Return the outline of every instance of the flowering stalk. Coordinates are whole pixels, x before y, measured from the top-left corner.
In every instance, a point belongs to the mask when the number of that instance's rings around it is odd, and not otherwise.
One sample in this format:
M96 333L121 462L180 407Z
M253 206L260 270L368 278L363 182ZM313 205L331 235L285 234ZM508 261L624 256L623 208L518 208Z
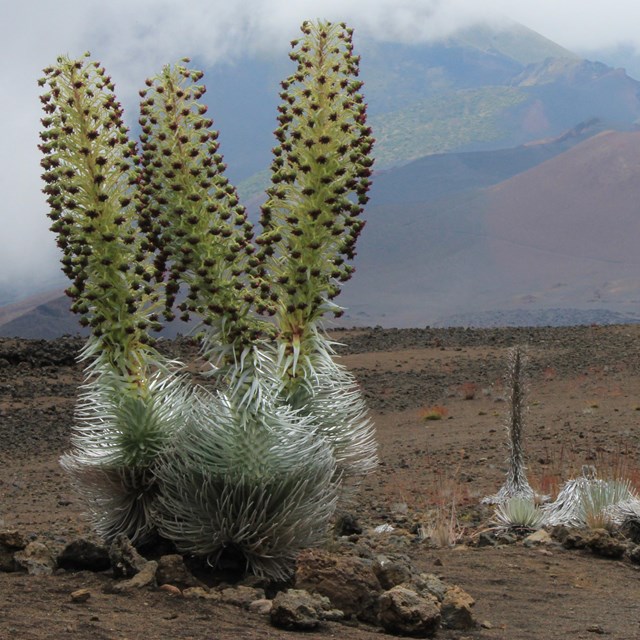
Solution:
M372 139L371 130L366 124L366 107L360 89L363 83L357 80L359 58L353 55L352 30L341 24L305 22L302 27L303 38L292 42L293 50L290 56L297 64L297 71L283 82L278 120L280 126L274 131L279 144L273 149L272 176L261 218L263 231L257 241L276 294L276 321L279 331L279 342L288 357L287 374L295 379L298 359L314 354L318 324L329 310L340 316L342 310L332 302L354 270L347 262L354 257L356 240L365 224L360 218L370 184Z
M41 97L45 114L40 148L44 156L41 162L53 231L57 233L64 273L73 281L66 292L72 299L72 310L80 315L80 323L91 328L93 337L87 357L98 355L118 372L135 380L144 377L144 360L149 351L147 330L155 319L148 315L148 307L155 297L145 251L145 244L137 234L134 208L131 193L136 181L136 147L122 121L122 110L115 97L111 80L99 63L60 57L57 66L47 68L39 84L48 85L49 91Z
M366 125L366 105L360 91L363 83L357 79L359 58L353 54L352 31L343 24L305 22L302 26L302 37L292 42L291 58L297 65L296 72L283 81L276 136L279 144L273 149L272 176L261 218L263 230L256 242L274 291L277 344L284 398L292 407L314 419L316 432L332 444L337 460L337 470L343 479L360 476L372 470L378 462L372 428L356 379L335 361L333 350L323 331L322 322L328 311L340 316L343 310L333 302L342 284L351 277L354 268L347 262L354 258L356 241L364 225L361 215L367 201L373 162L371 129Z
M526 365L526 357L521 347L516 346L509 350L509 366L506 380L508 391L507 401L508 409L508 415L506 423L509 453L507 477L504 484L496 495L484 499L483 503L496 504L502 504L513 498L525 499L532 502L536 500L543 501L549 496L537 496L527 480L523 441L523 436L526 408L526 386L524 370Z
M141 92L142 186L138 203L142 227L156 251L155 279L164 283L166 291L165 315L171 320L181 284L186 286L186 298L177 304L185 321L195 313L216 337L211 340L217 348L232 354L242 352L260 336L262 327L252 314L254 309L260 314L270 310L270 287L266 281L257 277L258 260L254 255L253 228L239 202L236 190L224 175L225 165L218 151L218 132L211 129L213 122L206 115L207 107L199 101L205 93L204 86L196 84L202 77L201 72L177 65L164 68L161 74L147 81L148 88Z

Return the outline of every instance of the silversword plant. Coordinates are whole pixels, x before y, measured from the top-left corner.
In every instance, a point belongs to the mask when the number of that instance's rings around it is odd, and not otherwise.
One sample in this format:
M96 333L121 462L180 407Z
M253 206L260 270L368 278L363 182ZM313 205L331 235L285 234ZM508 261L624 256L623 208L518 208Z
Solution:
M99 63L62 57L44 73L42 163L53 229L57 234L73 309L92 333L83 352L88 378L79 403L72 451L62 459L86 499L97 531L108 540L123 532L137 543L151 539L158 530L185 552L207 557L213 563L231 554L249 570L279 579L288 576L297 550L321 540L345 483L370 471L377 464L373 428L354 378L336 362L322 324L327 312L342 313L333 300L349 276L370 183L372 143L350 31L344 24L305 23L291 55L298 70L282 84L271 185L262 212L262 232L256 237L235 189L224 175L225 167L203 97L202 73L187 67L188 61L166 67L141 90L139 146L129 138L111 80ZM149 333L179 314L184 320L194 315L203 325L203 355L211 364L214 388L188 383L179 365L160 356Z

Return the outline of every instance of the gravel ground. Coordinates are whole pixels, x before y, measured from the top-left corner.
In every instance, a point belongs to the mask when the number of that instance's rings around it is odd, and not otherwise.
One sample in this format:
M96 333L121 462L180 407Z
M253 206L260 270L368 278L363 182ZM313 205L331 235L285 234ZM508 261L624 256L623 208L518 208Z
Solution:
M591 638L600 633L619 640L640 637L640 584L637 565L627 559L613 560L556 545L529 549L520 542L478 547L478 535L489 526L490 509L479 504L482 497L496 492L504 479L506 450L504 440L505 405L503 380L508 347L526 344L529 357L529 407L525 432L530 482L542 490L553 490L584 464L595 464L604 475L621 468L636 483L640 477L638 470L640 399L640 325L553 328L473 329L357 329L334 332L340 359L357 376L372 411L380 449L380 469L364 482L350 509L365 529L360 540L375 552L406 558L416 570L436 573L466 590L476 599L475 616L486 625L466 632L441 631L441 638L532 639L556 640ZM83 341L67 337L53 341L0 340L0 518L5 525L58 550L76 537L92 535L82 516L82 508L57 461L68 446L75 399L84 374L76 359ZM161 591L145 590L125 597L102 592L107 576L85 572L60 572L50 577L0 572L0 637L41 640L56 637L103 639L146 638L291 638L293 634L272 628L264 617L224 604L176 599ZM437 547L416 535L438 522L438 514L453 515L459 542L453 547ZM344 637L361 639L381 636L373 627L329 623L304 638ZM191 362L198 350L189 338L161 344L164 351ZM94 595L84 606L70 603L69 594L77 588L89 588ZM384 522L394 527L393 533L381 537L372 530ZM440 407L443 419L430 421L423 418L433 407Z

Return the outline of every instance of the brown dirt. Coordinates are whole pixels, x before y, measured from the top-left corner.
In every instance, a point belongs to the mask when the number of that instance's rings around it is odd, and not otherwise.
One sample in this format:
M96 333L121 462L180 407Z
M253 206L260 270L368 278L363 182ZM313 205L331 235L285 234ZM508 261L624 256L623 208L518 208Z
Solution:
M622 466L635 481L640 477L638 466L640 402L640 326L482 330L355 330L336 333L343 361L360 380L376 423L381 459L380 470L364 483L352 508L375 551L406 555L417 570L435 573L468 591L476 600L475 617L491 627L462 632L440 631L439 638L525 639L587 639L602 633L613 639L640 638L640 578L637 567L628 560L616 561L561 547L525 548L522 543L477 547L477 533L487 526L491 509L479 505L480 499L500 488L505 472L503 377L508 346L527 343L530 356L530 410L527 417L526 442L531 482L538 488L551 489L585 464L595 464L604 474ZM76 537L90 535L79 503L57 461L67 447L75 397L83 369L73 361L81 342L70 338L52 342L0 340L0 516L5 528L15 528L57 550ZM264 618L230 606L178 598L162 591L145 590L124 596L103 593L102 587L111 579L107 574L58 572L50 577L35 577L17 573L0 573L0 638L44 640L49 638L128 639L292 638L294 634L272 628ZM434 522L439 507L449 509L454 497L461 541L453 547L436 547L418 539L415 531ZM305 638L343 637L360 640L381 636L374 628L329 623ZM166 345L168 349L189 359L195 348L185 340ZM71 603L70 593L80 588L89 588L93 596L83 604ZM393 533L375 536L370 529L385 522L395 526ZM437 406L444 415L441 420L424 420L424 413Z

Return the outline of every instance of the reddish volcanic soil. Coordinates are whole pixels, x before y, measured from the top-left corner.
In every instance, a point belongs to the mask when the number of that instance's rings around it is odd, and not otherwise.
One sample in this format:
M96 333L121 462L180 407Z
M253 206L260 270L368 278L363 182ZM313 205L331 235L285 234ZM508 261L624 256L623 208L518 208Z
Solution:
M529 407L525 434L530 480L534 486L549 493L584 464L595 465L603 476L622 468L633 481L639 480L640 412L640 326L475 330L364 330L337 332L342 362L353 371L362 386L376 423L381 468L364 483L350 509L364 529L361 539L377 553L407 558L416 572L434 573L475 597L474 616L483 625L468 631L439 631L437 637L497 640L562 640L606 636L613 639L640 638L640 567L628 558L613 561L584 550L566 549L558 543L528 548L520 538L498 539L498 544L478 545L491 519L491 508L479 505L482 498L499 490L506 470L504 377L508 347L527 344L529 357ZM0 529L15 529L58 552L71 540L91 534L82 516L82 508L57 461L68 446L74 401L83 370L73 360L82 342L72 338L53 341L0 340ZM113 580L108 573L56 571L53 576L31 576L24 573L0 573L0 639L85 638L95 640L191 638L276 639L294 637L294 633L272 628L267 618L227 604L181 598L162 590L144 589L124 595L105 593L104 587ZM303 636L310 639L337 637L357 640L380 637L379 629L364 624L331 622ZM418 534L436 523L439 513L449 516L454 502L457 542L454 546L438 546ZM188 360L196 349L186 340L166 344L166 350ZM89 589L92 596L84 603L71 602L70 594L81 587ZM395 527L391 533L377 534L372 529L386 523ZM424 418L433 412L441 414L439 421Z

